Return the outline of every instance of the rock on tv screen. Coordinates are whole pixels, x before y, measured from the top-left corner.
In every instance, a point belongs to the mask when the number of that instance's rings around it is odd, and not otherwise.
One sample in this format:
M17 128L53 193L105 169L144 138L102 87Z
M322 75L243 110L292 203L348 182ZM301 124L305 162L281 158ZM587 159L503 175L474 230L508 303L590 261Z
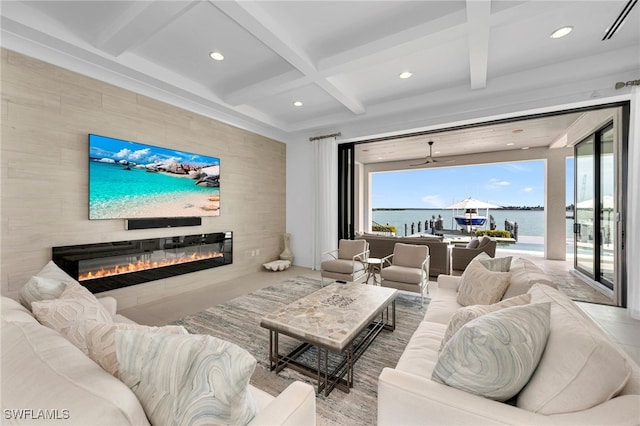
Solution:
M143 218L220 216L220 159L188 152L154 146L102 136L89 134L89 219L122 219Z

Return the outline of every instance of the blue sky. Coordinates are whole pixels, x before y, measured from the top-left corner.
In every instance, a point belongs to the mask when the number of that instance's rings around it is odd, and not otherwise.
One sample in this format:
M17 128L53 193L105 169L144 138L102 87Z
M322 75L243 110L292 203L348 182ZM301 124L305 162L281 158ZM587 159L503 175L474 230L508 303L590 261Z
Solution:
M527 161L484 165L435 168L394 172L376 173L372 174L372 208L442 208L469 197L503 206L533 206L544 205L544 161ZM567 189L567 204L573 203L573 159L567 161L567 175L570 179L565 182Z
M211 157L180 151L112 138L96 135L90 135L90 156L93 158L110 158L114 160L127 160L139 164L144 164L153 163L157 161L173 161L177 163L183 163L195 166L219 165L219 159L215 157Z

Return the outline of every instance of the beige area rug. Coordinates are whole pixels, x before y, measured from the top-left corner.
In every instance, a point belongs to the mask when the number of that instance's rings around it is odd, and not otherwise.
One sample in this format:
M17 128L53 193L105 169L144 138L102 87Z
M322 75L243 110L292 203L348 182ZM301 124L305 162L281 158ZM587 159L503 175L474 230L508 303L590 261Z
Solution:
M259 326L262 316L322 288L320 280L303 277L297 277L254 292L181 319L173 323L185 326L191 333L212 335L234 343L247 350L257 359L258 364L251 380L252 385L273 395L277 395L296 379L315 385L314 380L293 370L286 368L277 375L269 370L268 354L269 348L269 331ZM427 308L427 301L421 309L418 295L400 293L396 301L396 329L392 332L383 330L354 366L354 386L348 394L336 388L327 398L323 395L316 396L318 425L375 425L377 418L377 383L378 377L384 367L394 367L413 333L424 316ZM296 342L282 335L280 339L281 353L294 347Z

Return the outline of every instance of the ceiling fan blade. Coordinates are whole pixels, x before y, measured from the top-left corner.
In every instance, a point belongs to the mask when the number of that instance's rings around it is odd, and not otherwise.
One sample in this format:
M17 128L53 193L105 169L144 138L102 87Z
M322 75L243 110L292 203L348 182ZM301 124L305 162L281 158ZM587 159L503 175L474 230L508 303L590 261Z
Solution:
M421 163L415 164L410 164L410 167L414 167L419 166L431 164L433 161L428 160L426 161Z

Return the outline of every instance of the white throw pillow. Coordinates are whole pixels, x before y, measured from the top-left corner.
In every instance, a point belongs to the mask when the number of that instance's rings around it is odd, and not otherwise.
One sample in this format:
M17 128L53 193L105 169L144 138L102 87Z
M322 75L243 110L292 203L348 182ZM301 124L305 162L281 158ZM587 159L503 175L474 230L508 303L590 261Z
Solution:
M86 338L89 357L104 369L115 377L119 377L119 372L116 354L115 339L116 330L134 330L152 333L183 334L188 334L188 331L182 326L172 326L156 327L136 324L122 323L115 323L111 324L92 321L86 321L85 325L86 331Z
M549 333L549 321L550 303L542 303L507 308L481 316L464 325L449 341L441 351L432 375L433 380L470 393L499 401L506 401L516 395L529 380L537 365L544 350Z
M86 336L85 321L90 320L107 323L112 323L112 318L110 314L96 298L83 286L74 281L68 284L58 299L38 301L32 303L32 311L37 320L42 324L57 331L86 354L88 354Z
M529 260L521 258L516 258L511 263L510 270L511 276L510 283L505 293L504 298L508 298L523 294L528 292L532 285L536 283L545 284L555 288L557 287L550 276L545 273L542 269Z
M531 287L532 303L551 302L551 327L546 349L535 372L529 382L518 396L517 406L543 415L549 415L581 411L598 405L617 395L625 385L631 374L631 366L627 360L599 328L566 296L548 285L536 284Z
M35 301L44 300L49 300L57 298L61 295L68 283L77 281L70 276L60 268L52 261L49 261L41 271L31 278L19 292L19 300L22 305L31 311L31 303Z
M198 424L247 424L255 415L257 408L256 403L248 387L249 380L256 366L256 360L245 350L229 342L206 335L181 335L150 333L135 331L116 331L116 349L121 381L131 388L140 401L151 423L156 426Z
M57 280L36 276L32 276L26 284L22 288L19 293L19 302L25 307L30 310L32 309L31 304L36 301L57 299L60 296L66 287L66 283Z
M498 272L509 272L512 260L512 256L491 258L489 255L483 252L474 258L480 263L487 269L491 271Z
M489 305L474 305L468 306L458 309L451 319L449 323L441 344L441 350L453 335L464 325L474 319L486 314L509 307L529 304L531 299L531 294L524 294L513 298L507 299L497 303Z
M477 305L477 304L486 305L496 303L501 300L509 284L510 272L495 272L487 270L482 264L475 260L470 262L460 278L457 298L457 302L462 306Z

